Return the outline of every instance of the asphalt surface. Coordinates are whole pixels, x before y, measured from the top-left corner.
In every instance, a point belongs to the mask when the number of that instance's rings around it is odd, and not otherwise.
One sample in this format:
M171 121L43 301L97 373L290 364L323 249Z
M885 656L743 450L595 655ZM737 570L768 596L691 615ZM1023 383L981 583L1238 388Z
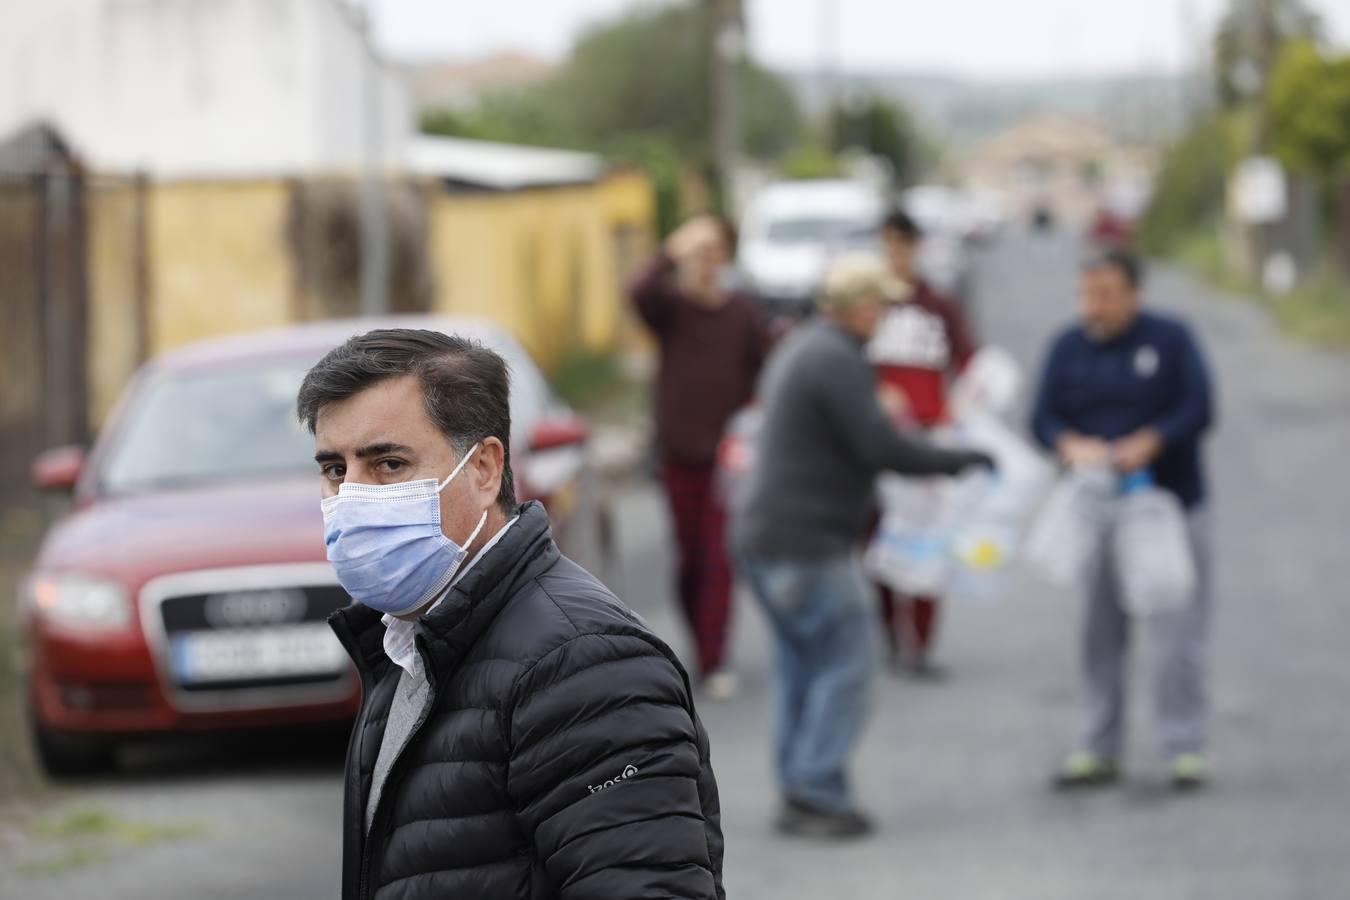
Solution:
M1046 789L1046 776L1076 730L1075 599L1019 576L1001 598L948 607L939 652L950 676L938 684L882 676L874 719L854 768L860 796L881 826L875 838L848 846L784 842L769 829L776 803L768 750L767 645L760 615L746 597L738 604L735 647L744 689L734 702L700 706L713 738L728 847L726 883L732 899L955 897L964 900L1109 900L1113 898L1323 900L1350 896L1350 719L1350 617L1344 611L1350 596L1350 483L1343 465L1350 438L1350 359L1289 344L1254 306L1210 292L1174 273L1157 271L1147 287L1151 302L1186 316L1197 326L1218 380L1222 423L1210 444L1218 575L1212 656L1214 784L1200 795L1172 796L1150 738L1147 641L1138 644L1128 778L1122 787L1090 796L1059 796ZM338 895L341 736L328 734L296 742L264 737L201 741L141 751L130 770L111 780L60 789L37 809L0 817L0 898L330 898ZM1012 236L981 255L975 316L982 334L1032 366L1053 329L1072 315L1074 245L1066 239ZM622 559L611 579L621 594L681 649L685 645L669 601L665 511L655 490L641 486L622 491L616 504Z

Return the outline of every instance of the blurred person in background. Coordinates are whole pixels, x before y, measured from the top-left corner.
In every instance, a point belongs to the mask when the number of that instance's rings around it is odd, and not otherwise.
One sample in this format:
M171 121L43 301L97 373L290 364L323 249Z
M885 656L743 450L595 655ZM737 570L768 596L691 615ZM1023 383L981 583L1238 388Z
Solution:
M891 273L910 288L907 299L888 307L866 351L876 369L884 407L900 425L927 429L947 421L947 386L975 354L977 347L961 309L954 300L937 292L916 270L916 259L922 245L923 231L907 213L897 210L887 217L882 226L882 241ZM936 673L929 656L937 625L940 598L931 596L902 596L883 586L878 586L887 642L893 664L902 665L921 677Z
M1158 646L1154 702L1162 748L1170 762L1173 784L1181 789L1202 786L1207 774L1204 754L1207 704L1205 662L1211 601L1205 483L1200 442L1213 421L1210 379L1198 344L1187 324L1140 307L1141 264L1131 253L1114 248L1091 257L1080 275L1080 322L1060 334L1049 351L1031 423L1037 439L1069 466L1111 465L1123 475L1149 469L1157 486L1174 493L1187 513L1199 583L1189 606L1147 620ZM1086 721L1081 747L1067 758L1055 779L1060 787L1107 785L1119 780L1125 727L1127 650L1131 623L1121 604L1117 577L1108 551L1089 580L1080 654L1087 697Z
M785 834L825 837L857 837L871 832L872 824L857 807L845 768L866 720L869 684L874 665L874 598L861 567L859 548L873 513L875 477L884 469L914 475L951 475L992 462L983 453L940 450L898 431L881 407L864 347L876 330L886 304L902 298L908 290L878 258L856 255L839 258L827 273L819 317L795 328L780 344L767 365L758 394L764 418L759 438L759 459L733 521L733 544L749 583L766 614L775 642L776 763L783 803L777 826Z
M732 600L733 574L726 547L724 506L715 489L715 466L718 446L730 417L750 402L766 350L767 336L759 308L752 300L725 287L735 238L729 223L719 217L703 214L687 221L669 236L659 254L637 275L629 290L637 312L657 340L660 352L654 403L657 450L675 531L678 558L677 595L696 648L698 672L705 690L713 699L727 699L736 692L736 677L727 664L726 653Z
M509 375L503 358L473 342L428 330L394 329L360 334L329 353L307 373L297 401L300 418L315 435L328 557L354 603L329 619L360 672L363 698L348 751L344 813L343 896L508 898L721 898L722 841L717 788L710 765L708 743L676 655L595 578L558 552L542 504L516 504L509 452Z

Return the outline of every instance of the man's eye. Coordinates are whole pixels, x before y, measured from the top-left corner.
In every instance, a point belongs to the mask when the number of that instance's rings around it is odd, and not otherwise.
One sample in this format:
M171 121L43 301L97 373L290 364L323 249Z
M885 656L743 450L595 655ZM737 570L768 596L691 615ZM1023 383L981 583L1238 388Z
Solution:
M332 480L340 480L345 477L346 467L343 465L335 465L322 466L321 473L325 478Z
M386 459L381 461L376 465L386 472L391 473L399 471L406 464L402 461L397 459Z

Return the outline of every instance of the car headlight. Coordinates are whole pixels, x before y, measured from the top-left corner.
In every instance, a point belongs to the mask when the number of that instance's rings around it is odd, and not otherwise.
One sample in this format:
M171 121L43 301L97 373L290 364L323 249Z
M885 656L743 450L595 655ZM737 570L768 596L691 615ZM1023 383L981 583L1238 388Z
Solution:
M126 588L119 584L91 577L65 574L40 574L33 577L29 583L29 600L32 612L50 623L73 630L96 631L110 631L126 628L132 621L131 597Z

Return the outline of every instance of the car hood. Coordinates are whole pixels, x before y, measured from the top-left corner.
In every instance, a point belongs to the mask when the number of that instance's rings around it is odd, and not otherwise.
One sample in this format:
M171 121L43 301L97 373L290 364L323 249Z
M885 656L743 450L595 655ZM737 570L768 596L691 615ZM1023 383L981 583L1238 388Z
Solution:
M821 244L778 244L761 243L743 248L740 264L754 286L761 292L806 295L817 289L823 276L828 256L827 248Z
M293 562L320 562L326 560L318 488L312 477L291 477L230 484L202 486L100 499L60 520L45 537L36 565L39 569L73 571L116 579L134 585L157 575L197 569Z

